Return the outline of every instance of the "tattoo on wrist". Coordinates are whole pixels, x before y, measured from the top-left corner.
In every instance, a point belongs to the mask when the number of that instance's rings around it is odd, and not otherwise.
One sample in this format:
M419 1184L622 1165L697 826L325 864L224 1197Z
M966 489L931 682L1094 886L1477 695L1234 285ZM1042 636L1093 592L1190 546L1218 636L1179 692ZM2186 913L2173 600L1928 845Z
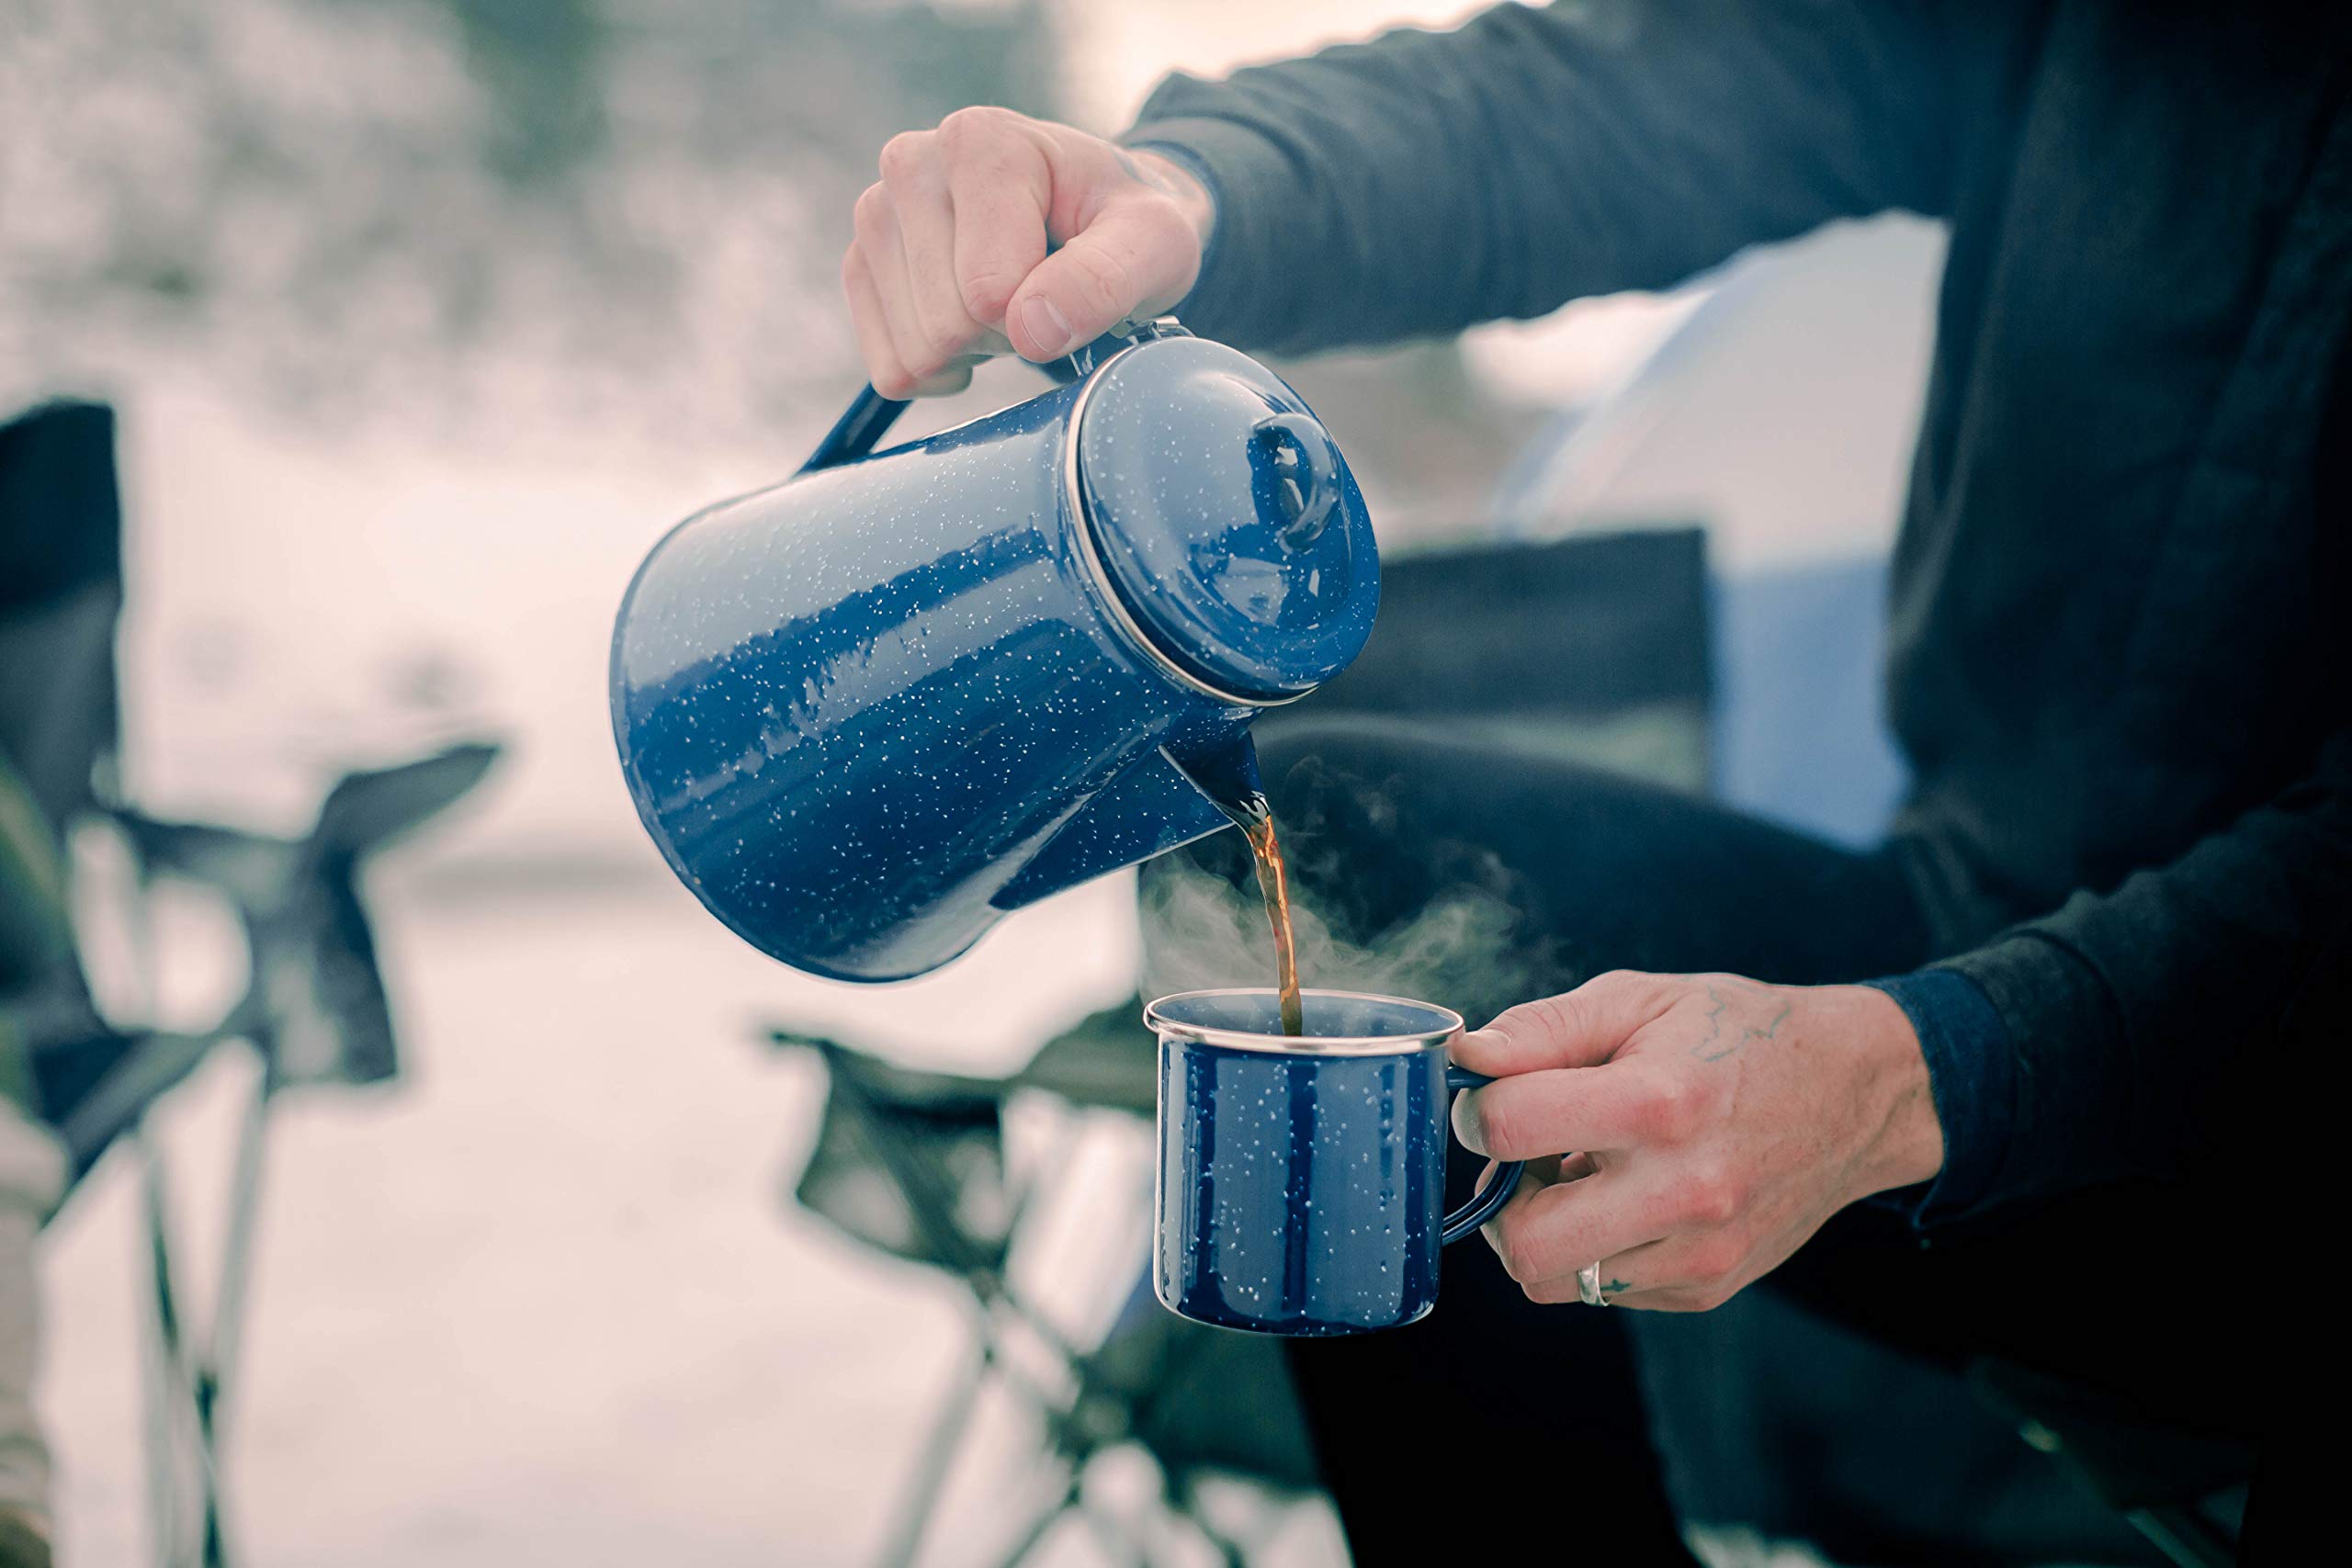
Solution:
M1611 1279L1600 1286L1602 1294L1613 1294L1623 1293L1631 1289L1629 1282L1615 1279Z
M1690 1055L1703 1062L1719 1061L1736 1053L1750 1041L1776 1039L1779 1027L1790 1015L1792 1005L1784 998L1779 1011L1765 1026L1739 1025L1738 1035L1726 1039L1725 1016L1732 1003L1714 984L1710 982L1703 987L1712 1005L1707 1014L1708 1033L1690 1048Z

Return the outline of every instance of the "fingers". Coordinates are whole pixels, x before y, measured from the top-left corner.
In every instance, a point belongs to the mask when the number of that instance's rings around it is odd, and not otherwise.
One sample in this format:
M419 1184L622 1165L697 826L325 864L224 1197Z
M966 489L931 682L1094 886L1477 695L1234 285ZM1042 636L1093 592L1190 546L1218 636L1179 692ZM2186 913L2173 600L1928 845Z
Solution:
M1542 1156L1525 1161L1521 1183L1514 1194L1514 1200L1522 1201L1544 1187L1579 1180L1595 1174L1597 1168L1589 1156L1569 1155L1563 1156ZM1482 1172L1476 1186L1483 1190L1498 1168L1499 1162L1489 1160ZM1480 1228L1491 1246L1495 1240L1497 1221L1491 1218Z
M1047 160L1035 140L1018 130L1019 117L1001 110L967 109L949 116L939 128L953 230L945 273L952 277L965 311L972 320L1001 332L1015 291L1047 254L1047 210L1052 193Z
M1525 1161L1521 1185L1513 1196L1522 1198L1542 1187L1580 1179L1594 1173L1597 1168L1589 1157L1581 1154L1562 1156L1541 1156ZM1476 1185L1482 1190L1496 1172L1499 1162L1489 1160ZM1481 1228L1490 1234L1495 1222L1490 1220Z
M960 389L969 382L971 367L984 356L973 349L985 332L965 315L949 282L934 278L928 288L920 288L905 248L911 211L918 230L944 224L944 196L933 195L927 210L922 197L905 207L883 186L876 186L860 197L854 214L858 237L854 249L865 264L868 284L890 344L892 361L907 389L897 391L876 380L876 389L891 397L927 396ZM892 366L876 367L868 354L869 371L888 375Z
M1498 1159L1519 1159L1573 1151L1619 1151L1644 1144L1680 1141L1696 1112L1686 1087L1646 1062L1631 1059L1598 1066L1524 1072L1460 1094L1453 1109L1453 1132L1464 1147Z
M1714 1212L1677 1189L1656 1187L1647 1174L1621 1168L1600 1170L1589 1156L1530 1160L1518 1192L1482 1230L1485 1238L1531 1301L1550 1305L1582 1302L1577 1273L1598 1261L1600 1289L1611 1305L1672 1312L1706 1312L1724 1303L1758 1272L1744 1232L1704 1217Z
M1589 1066L1607 1061L1626 1039L1666 1009L1673 995L1668 977L1631 971L1614 971L1601 975L1569 992L1511 1007L1480 1030L1464 1034L1451 1051L1456 1062L1498 1078L1544 1068Z
M953 117L935 136L900 136L884 147L883 184L896 224L909 314L905 329L894 338L903 360L921 375L927 367L1012 349L1001 331L1004 299L988 299L998 288L1005 298L1046 253L1042 202L1004 152L1003 139L986 140L960 160L951 148L970 145L970 138L956 139L950 128L964 122ZM978 288L966 278L967 266L987 285ZM969 219L958 211L958 188ZM984 308L972 308L977 295Z
M1586 1178L1523 1185L1484 1231L1508 1273L1536 1300L1576 1300L1576 1272L1600 1258L1612 1258L1666 1236L1671 1219L1637 1178L1605 1169ZM1557 1281L1566 1280L1565 1295L1558 1292Z
M890 337L887 314L863 249L854 243L844 254L840 272L860 351L872 386L883 396L902 399L911 396L914 380L899 360Z
M913 381L939 367L926 363L930 356L917 320L907 270L898 206L885 186L876 184L860 196L854 209L854 226L858 248L881 306L883 326L890 340L893 358Z
M1007 333L1017 351L1031 360L1047 360L1065 354L1129 319L1158 315L1188 292L1200 266L1198 236L1170 202L1150 197L1124 195L1114 197L1027 276L1011 299L1006 317Z
M1634 1309L1673 1312L1708 1312L1730 1298L1746 1271L1744 1251L1727 1236L1717 1235L1661 1239L1598 1260L1599 1287L1610 1305ZM1523 1284L1530 1300L1547 1304L1575 1303L1582 1300L1576 1269L1561 1275Z
M944 175L932 160L889 159L886 147L885 169L900 168L903 172L886 175L883 186L893 216L902 313L893 318L894 340L908 367L924 375L966 353L985 330L965 309L953 267L954 220Z
M901 400L920 396L944 395L963 389L971 381L973 357L959 358L928 377L919 378L910 373L897 354L881 296L861 248L854 244L842 258L842 278L860 350L872 386L884 396Z
M1036 179L1021 175L1017 149L1026 143L1008 128L1022 118L1004 111L961 111L935 132L904 133L886 144L880 159L881 180L862 193L853 209L854 240L842 273L862 356L877 392L900 398L959 389L969 382L971 367L990 354L1010 351L1011 344L994 324L1001 316L978 316L967 304L960 268L968 266L981 276L1008 275L1001 291L1008 294L1046 249L1045 219ZM958 227L954 191L958 180L983 212L978 233L964 235ZM993 201L979 200L980 185L999 187ZM1042 169L1042 157L1032 152L1029 161ZM960 166L949 149L964 150ZM974 139L973 127L991 133Z
M1499 1216L1515 1203L1525 1204L1534 1193L1553 1185L1579 1180L1595 1174L1596 1168L1589 1156L1572 1155L1564 1156L1540 1156L1524 1162L1521 1183L1504 1209L1480 1227L1482 1237L1500 1255ZM1476 1185L1482 1191L1497 1171L1499 1163L1490 1160L1482 1171Z

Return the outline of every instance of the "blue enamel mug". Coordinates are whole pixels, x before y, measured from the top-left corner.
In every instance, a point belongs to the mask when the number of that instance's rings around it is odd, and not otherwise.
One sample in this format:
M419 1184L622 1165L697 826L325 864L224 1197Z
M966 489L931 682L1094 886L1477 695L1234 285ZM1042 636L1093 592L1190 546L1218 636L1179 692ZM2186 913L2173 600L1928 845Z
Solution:
M676 875L718 919L760 950L808 973L859 982L918 976L960 954L1007 911L1227 826L1215 799L1241 800L1257 786L1248 728L1257 714L1303 696L1348 665L1367 638L1379 595L1376 550L1362 495L1329 434L1294 389L1249 356L1162 322L1080 365L1072 383L928 438L872 451L900 406L865 391L792 480L695 513L655 545L626 593L613 634L609 704L623 773L641 821Z
M1339 1336L1399 1326L1427 1314L1438 1298L1441 1248L1475 1232L1502 1207L1519 1185L1521 1165L1501 1165L1460 1211L1445 1213L1443 1199L1451 1095L1491 1080L1450 1064L1447 1049L1464 1030L1461 1016L1442 1007L1391 998L1323 990L1303 991L1305 1036L1282 1035L1272 990L1246 988L1185 992L1149 1003L1144 1016L1159 1038L1159 1067L1155 1291L1162 1303L1185 1317L1228 1328L1292 1336Z

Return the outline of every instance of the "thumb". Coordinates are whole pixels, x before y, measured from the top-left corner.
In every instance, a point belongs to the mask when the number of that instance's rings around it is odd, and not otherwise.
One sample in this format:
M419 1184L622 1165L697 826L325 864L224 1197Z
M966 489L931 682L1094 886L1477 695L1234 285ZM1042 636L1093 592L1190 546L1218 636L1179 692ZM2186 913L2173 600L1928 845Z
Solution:
M1053 359L1095 339L1125 321L1159 314L1183 298L1197 276L1200 261L1199 236L1172 205L1154 198L1108 203L1090 223L1030 272L1011 300L1004 321L1015 350L1033 362Z
M1520 1004L1505 1010L1482 1029L1464 1034L1451 1053L1461 1066L1497 1077L1552 1068L1593 1066L1610 1060L1625 1041L1666 1009L1672 998L1665 976L1630 971L1614 971L1600 976L1567 993Z

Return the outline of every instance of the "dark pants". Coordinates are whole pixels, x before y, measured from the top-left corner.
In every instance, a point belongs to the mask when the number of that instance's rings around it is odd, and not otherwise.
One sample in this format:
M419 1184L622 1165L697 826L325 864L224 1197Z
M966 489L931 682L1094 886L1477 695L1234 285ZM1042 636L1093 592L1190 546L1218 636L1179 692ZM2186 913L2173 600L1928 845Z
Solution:
M1550 760L1497 755L1401 728L1301 718L1264 743L1261 759L1301 900L1377 965L1385 944L1399 944L1424 995L1480 1022L1510 1002L1568 988L1599 970L1728 971L1782 984L1847 983L1909 969L1937 956L1928 925L1892 852L1851 852L1693 798ZM1295 1343L1291 1358L1322 1461L1359 1563L1413 1559L1403 1545L1427 1540L1433 1476L1457 1469L1473 1476L1460 1541L1554 1541L1581 1561L1683 1562L1619 1312L1532 1304L1475 1241L1448 1253L1440 1306L1419 1325L1363 1338ZM2152 1401L2239 1397L2247 1375L2226 1350L2182 1369L2177 1220L2141 1194L2057 1203L1978 1234L1925 1247L1894 1211L1862 1203L1841 1213L1765 1286L1855 1334L1946 1367L1996 1355ZM1250 873L1235 834L1201 843L1183 865L1147 868L1148 885L1209 869L1242 885ZM1451 961L1431 961L1429 944L1458 928L1471 940ZM1479 919L1430 919L1453 902ZM1312 945L1300 954L1305 981L1317 983ZM1866 1545L1892 1551L1899 1529Z

